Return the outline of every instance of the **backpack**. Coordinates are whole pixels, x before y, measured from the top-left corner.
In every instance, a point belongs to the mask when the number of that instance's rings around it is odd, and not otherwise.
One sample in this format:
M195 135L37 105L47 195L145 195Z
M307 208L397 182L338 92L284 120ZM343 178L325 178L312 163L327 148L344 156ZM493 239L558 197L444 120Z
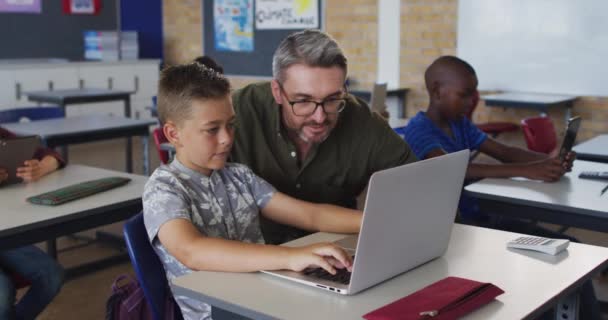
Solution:
M114 282L112 286L112 292L106 303L106 320L154 320L153 314L145 297L143 289L135 278L130 275L120 275ZM163 319L170 320L174 320L174 303L171 298L166 301L165 312Z

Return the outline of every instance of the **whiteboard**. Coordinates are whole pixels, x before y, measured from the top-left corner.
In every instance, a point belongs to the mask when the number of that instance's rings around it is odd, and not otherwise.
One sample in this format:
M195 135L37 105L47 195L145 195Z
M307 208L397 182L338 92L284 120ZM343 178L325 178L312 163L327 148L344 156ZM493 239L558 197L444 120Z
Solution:
M458 19L457 55L470 63L477 71L480 89L580 95L585 96L608 96L608 0L459 0Z

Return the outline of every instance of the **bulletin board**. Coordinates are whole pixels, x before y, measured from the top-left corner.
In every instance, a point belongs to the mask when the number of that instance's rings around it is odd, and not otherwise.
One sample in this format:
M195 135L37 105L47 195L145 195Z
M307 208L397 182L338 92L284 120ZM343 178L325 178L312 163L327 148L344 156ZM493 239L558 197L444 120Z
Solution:
M300 3L316 3L316 14L318 25L313 29L324 29L324 0L316 0L301 1L295 0L278 0L273 1L263 0L235 1L227 0L203 0L203 54L211 57L224 67L225 74L230 75L272 77L272 57L280 42L291 33L311 28L302 26L310 25L312 20L283 20L287 23L281 24L279 17L291 16L281 6L281 2L286 3L292 2L296 4ZM222 26L220 21L224 18L225 26L231 23L227 18L218 13L218 9L223 3L226 7L235 6L247 2L251 5L251 21L246 17L233 17L233 22L245 24L249 23L252 37L248 40L247 35L242 37L243 42L234 49L230 49L230 43L223 47L218 40ZM275 6L270 6L270 2L275 2ZM288 29L281 27L284 25L289 25ZM276 22L273 26L272 21Z

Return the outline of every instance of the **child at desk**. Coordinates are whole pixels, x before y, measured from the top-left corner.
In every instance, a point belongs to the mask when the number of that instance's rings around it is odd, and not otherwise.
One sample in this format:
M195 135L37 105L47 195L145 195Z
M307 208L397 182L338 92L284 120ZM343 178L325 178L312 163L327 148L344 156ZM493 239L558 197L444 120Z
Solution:
M258 212L271 220L309 230L348 233L359 232L362 212L330 205L315 204L297 200L279 192L244 165L226 162L234 140L235 115L231 102L229 81L222 75L199 62L168 68L162 72L159 84L158 107L160 119L166 136L176 149L175 159L169 164L157 168L146 185L143 196L144 220L150 241L161 260L169 280L196 270L235 272L252 272L262 270L288 269L298 271L315 265L335 275L337 267L351 269L352 259L342 248L330 243L321 243L309 246L290 248L264 244L259 222ZM181 296L174 296L186 320L210 317L211 307L203 302Z
M404 131L405 139L419 159L426 159L466 149L482 152L500 161L500 164L484 164L470 163L466 173L466 179L523 177L548 182L558 181L566 172L571 170L575 154L570 151L563 160L556 156L539 153L503 144L489 137L467 119L466 114L480 100L477 88L478 81L475 70L466 62L454 56L442 56L434 61L425 71L425 82L429 97L429 105L426 112L420 112L409 121ZM565 235L542 228L532 223L505 217L493 216L480 212L473 198L462 195L459 206L461 223L471 224L491 228L552 238L565 238ZM592 286L589 282L582 289L581 319L598 319L599 309ZM566 237L575 242L574 238Z
M0 319L34 319L49 304L59 291L63 282L63 270L59 264L36 246L30 245L18 248L0 251ZM16 174L26 183L34 183L47 174L65 166L64 160L52 149L39 148L36 152L33 159L26 161L23 166L18 168ZM30 282L30 286L26 294L16 303L16 291L12 276L15 273L22 277ZM13 133L0 127L0 139L10 139L16 137ZM8 173L5 168L0 168L0 193L3 182L8 179ZM18 212L10 212L6 214L18 214Z
M523 177L548 182L556 181L571 169L575 156L572 151L562 160L558 157L535 152L503 144L489 137L467 119L466 114L478 102L477 79L475 71L467 62L452 56L443 56L434 61L425 71L425 82L429 96L429 105L426 112L420 112L409 121L404 131L405 138L420 160L466 149L477 150L502 162L498 164L489 164L469 163L466 175L466 179ZM499 223L480 213L478 208L470 198L463 197L459 206L461 222L492 227Z

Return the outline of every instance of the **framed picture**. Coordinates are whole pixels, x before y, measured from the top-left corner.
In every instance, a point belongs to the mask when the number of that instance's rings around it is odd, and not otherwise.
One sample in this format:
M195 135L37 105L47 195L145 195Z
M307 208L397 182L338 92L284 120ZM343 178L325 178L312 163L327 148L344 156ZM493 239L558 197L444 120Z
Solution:
M63 0L63 12L66 14L89 14L94 15L99 13L101 8L101 0Z

